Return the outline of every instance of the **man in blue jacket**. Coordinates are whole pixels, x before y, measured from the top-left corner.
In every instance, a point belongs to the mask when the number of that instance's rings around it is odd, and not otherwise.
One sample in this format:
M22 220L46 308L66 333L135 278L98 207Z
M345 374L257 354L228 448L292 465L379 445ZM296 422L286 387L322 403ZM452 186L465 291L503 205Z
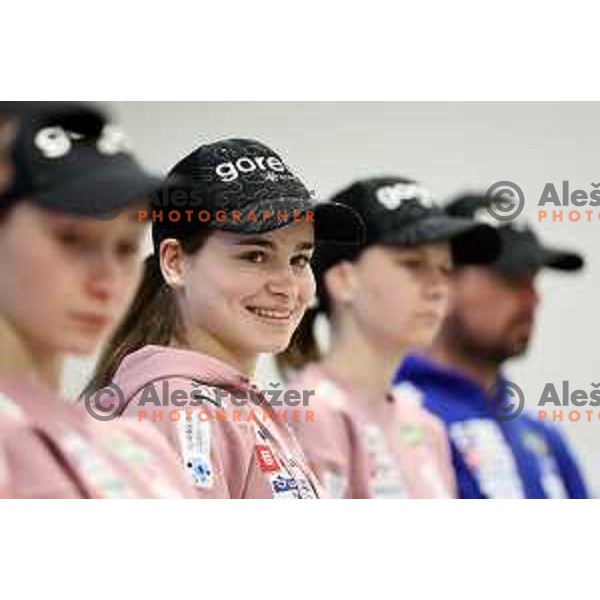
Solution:
M447 425L460 498L586 498L588 494L579 469L565 442L554 426L550 426L520 412L518 399L521 390L503 378L501 369L505 361L526 352L532 332L539 299L535 287L537 274L544 268L575 272L583 267L583 260L579 255L548 248L542 244L532 230L513 224L501 223L498 229L503 245L501 256L490 266L470 266L458 268L453 278L453 303L440 335L426 357L414 355L406 358L394 381L442 419ZM489 202L483 194L464 196L449 204L447 209L451 214L476 218L486 213Z

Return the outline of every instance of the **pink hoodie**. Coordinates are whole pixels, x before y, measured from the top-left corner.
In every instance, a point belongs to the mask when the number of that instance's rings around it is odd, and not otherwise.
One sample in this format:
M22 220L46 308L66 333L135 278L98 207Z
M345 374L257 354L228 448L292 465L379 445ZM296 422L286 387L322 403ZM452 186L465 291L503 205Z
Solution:
M189 490L182 477L176 458L166 442L150 427L133 429L129 424L96 422L80 408L69 404L56 394L25 377L3 377L0 381L0 497L15 498L173 498L190 497Z
M447 437L440 421L416 403L398 388L392 390L387 398L373 398L372 394L353 389L318 365L312 363L296 376L289 385L288 389L316 391L307 409L314 411L314 421L302 419L292 425L310 464L324 488L326 496L332 498L451 498L456 496L455 485Z
M216 359L193 351L157 346L146 346L123 360L112 382L123 390L125 402L122 414L134 423L150 422L160 429L180 455L190 483L200 498L319 498L319 484L309 468L291 429L284 421L281 412L273 410L252 382L230 366ZM195 404L195 400L201 394L204 400Z

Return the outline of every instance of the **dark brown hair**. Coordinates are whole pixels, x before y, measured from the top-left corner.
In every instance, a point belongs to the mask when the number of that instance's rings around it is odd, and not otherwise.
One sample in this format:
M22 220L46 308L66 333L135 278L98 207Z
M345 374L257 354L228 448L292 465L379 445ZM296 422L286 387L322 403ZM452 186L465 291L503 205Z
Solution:
M1 196L10 185L10 179L5 181L6 170L8 170L8 175L10 178L12 167L10 153L10 145L14 136L17 120L13 117L0 114L0 194ZM4 221L14 206L15 202L3 202L0 202L0 223Z
M301 369L311 362L316 362L321 359L321 355L314 331L316 319L320 311L316 308L309 308L304 315L300 323L294 333L287 348L275 357L276 363L279 370L285 378L290 371Z
M152 255L145 262L143 276L134 300L124 318L104 348L91 379L82 394L94 392L108 385L111 381L121 362L126 356L147 345L155 345L168 346L172 344L187 346L187 340L182 317L173 291L167 284L162 276L158 256ZM179 239L183 252L189 255L194 253L202 247L210 235L212 230L206 228L188 238Z
M365 247L359 244L341 244L327 243L317 245L312 262L312 267L316 283L317 306L309 308L294 333L287 349L275 357L277 367L285 378L289 372L301 369L310 363L319 361L322 357L315 334L315 324L317 317L321 314L329 318L332 309L331 302L325 283L325 273L336 264L341 261L355 261Z
M14 203L0 203L0 224L1 224L7 219L10 212L11 212L15 205Z

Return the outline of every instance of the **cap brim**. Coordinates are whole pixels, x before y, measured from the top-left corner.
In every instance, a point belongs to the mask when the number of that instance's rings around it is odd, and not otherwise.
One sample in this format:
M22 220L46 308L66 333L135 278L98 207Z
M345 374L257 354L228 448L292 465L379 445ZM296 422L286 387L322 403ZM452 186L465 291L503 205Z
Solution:
M315 240L327 242L361 244L364 240L364 225L359 215L351 208L344 205L330 202L324 203L316 203L310 199L287 198L280 198L275 200L263 200L251 203L238 212L238 217L235 221L228 213L227 218L220 221L212 218L208 225L212 228L244 234L263 233L284 227L297 222L314 222L315 228ZM310 217L309 211L313 213Z
M502 248L500 238L496 230L491 226L478 223L470 219L454 217L444 214L436 214L416 220L412 225L403 225L396 230L391 230L382 243L411 247L442 242L447 242L451 244L454 263L458 265L471 264L489 264L497 259Z
M563 271L579 271L584 265L584 259L578 254L560 250L541 245L538 239L530 230L522 231L516 231L507 226L499 229L503 243L503 250L497 261L493 264L493 268L503 275L510 278L531 277L535 275L544 268L548 268Z
M364 243L365 237L365 226L363 221L357 212L350 207L340 203L330 202L317 204L314 208L316 228L315 231L316 239L320 241L348 244L360 244Z
M77 179L66 181L51 189L34 195L33 200L48 208L78 216L99 218L104 221L116 217L121 210L130 205L143 202L147 198L150 202L150 196L161 189L162 180L148 174L135 164L125 166L100 168L88 173Z
M562 251L545 247L544 246L542 255L543 257L543 266L549 268L557 270L573 272L580 270L584 267L585 262L582 256L576 253Z

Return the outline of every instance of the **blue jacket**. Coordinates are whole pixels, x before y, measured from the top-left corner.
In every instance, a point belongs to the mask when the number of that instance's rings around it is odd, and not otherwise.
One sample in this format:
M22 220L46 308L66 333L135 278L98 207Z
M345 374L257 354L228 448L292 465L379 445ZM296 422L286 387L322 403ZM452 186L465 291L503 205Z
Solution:
M588 498L588 493L579 469L565 442L555 428L523 413L513 420L499 421L492 416L485 403L485 390L458 372L438 365L423 357L411 356L404 361L395 377L395 384L406 387L408 392L420 397L424 406L445 422L451 443L453 460L460 498Z

